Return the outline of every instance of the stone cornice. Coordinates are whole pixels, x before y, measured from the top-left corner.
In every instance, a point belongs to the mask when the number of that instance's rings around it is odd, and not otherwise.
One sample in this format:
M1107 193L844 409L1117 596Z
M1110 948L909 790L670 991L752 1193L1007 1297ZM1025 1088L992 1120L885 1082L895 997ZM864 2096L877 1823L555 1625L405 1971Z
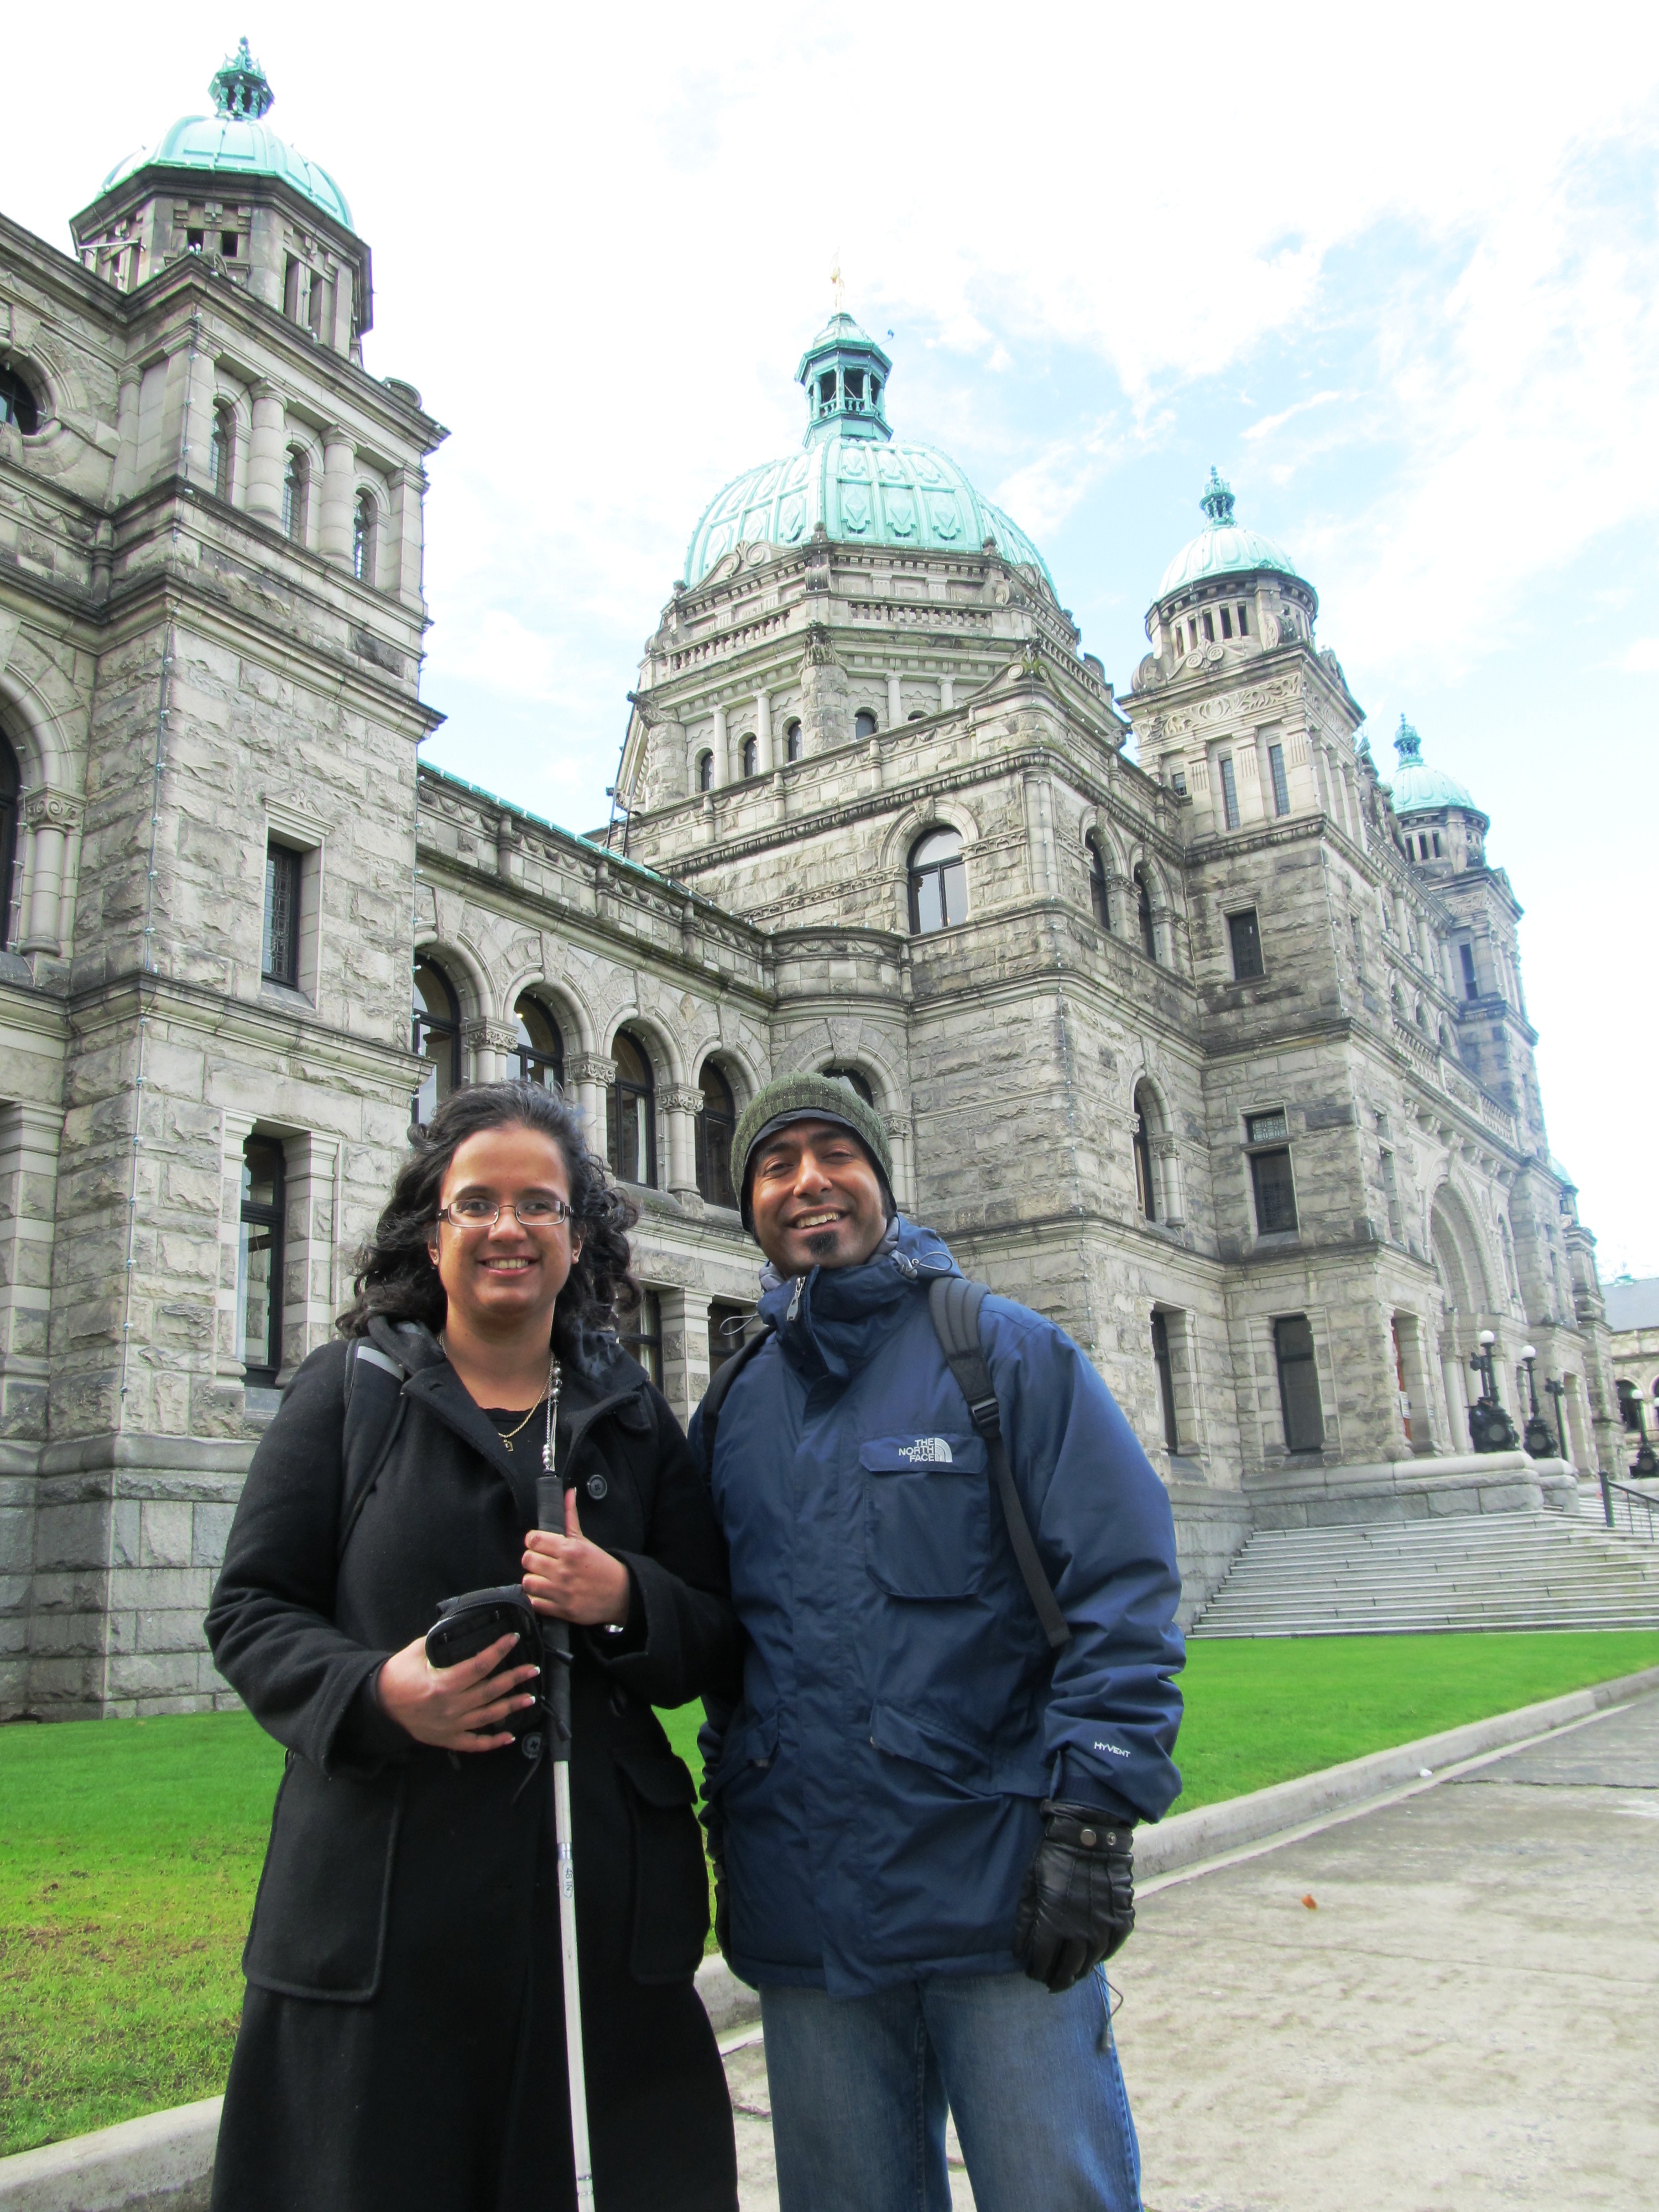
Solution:
M70 992L67 1000L68 1022L76 1036L87 1036L117 1024L130 1024L137 1015L159 1016L187 1028L208 1032L269 1052L326 1053L335 1073L347 1072L375 1085L413 1089L424 1064L405 1046L375 1042L312 1016L276 1010L267 1004L229 997L201 986L149 971L131 969Z

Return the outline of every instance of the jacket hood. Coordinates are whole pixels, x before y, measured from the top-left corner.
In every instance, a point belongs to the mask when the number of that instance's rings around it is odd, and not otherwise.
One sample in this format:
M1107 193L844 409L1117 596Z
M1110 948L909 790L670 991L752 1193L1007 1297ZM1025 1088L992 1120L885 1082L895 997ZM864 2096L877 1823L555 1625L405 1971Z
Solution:
M854 1267L814 1267L803 1276L781 1278L769 1262L763 1273L759 1312L775 1329L783 1354L797 1367L816 1368L843 1379L863 1361L874 1340L890 1327L905 1299L936 1278L962 1273L938 1233L898 1215L892 1219L871 1259Z

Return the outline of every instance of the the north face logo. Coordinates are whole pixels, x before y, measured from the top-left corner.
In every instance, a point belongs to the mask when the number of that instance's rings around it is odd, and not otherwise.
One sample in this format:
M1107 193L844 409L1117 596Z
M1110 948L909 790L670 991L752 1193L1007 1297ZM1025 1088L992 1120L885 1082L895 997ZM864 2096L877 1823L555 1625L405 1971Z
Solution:
M949 1441L936 1436L919 1437L911 1444L896 1448L896 1456L910 1463L953 1464L953 1455Z

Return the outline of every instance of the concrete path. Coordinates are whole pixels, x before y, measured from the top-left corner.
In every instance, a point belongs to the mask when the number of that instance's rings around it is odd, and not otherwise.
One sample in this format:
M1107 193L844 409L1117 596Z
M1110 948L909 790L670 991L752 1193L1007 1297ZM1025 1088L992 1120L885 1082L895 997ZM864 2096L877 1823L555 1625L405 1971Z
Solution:
M1123 1997L1116 2029L1143 2148L1146 2212L1480 2212L1484 2207L1645 2212L1659 2197L1659 1698L1650 1695L1520 1751L1499 1754L1404 1798L1248 1856L1144 1885L1136 1936L1110 1972ZM757 2036L729 2051L744 2212L775 2212L763 2055ZM960 2164L952 2164L955 2206L973 2205Z

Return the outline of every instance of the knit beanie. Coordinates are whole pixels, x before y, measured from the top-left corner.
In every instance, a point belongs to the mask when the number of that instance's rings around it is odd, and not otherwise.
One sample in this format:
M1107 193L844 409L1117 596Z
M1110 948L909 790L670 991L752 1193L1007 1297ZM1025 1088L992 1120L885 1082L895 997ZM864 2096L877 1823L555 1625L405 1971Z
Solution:
M776 1078L760 1090L739 1115L733 1133L732 1159L738 1182L741 1215L746 1229L754 1233L750 1197L750 1159L762 1139L780 1127L802 1120L823 1120L848 1128L858 1139L879 1172L890 1213L891 1205L892 1159L888 1136L880 1115L843 1079L810 1072Z

